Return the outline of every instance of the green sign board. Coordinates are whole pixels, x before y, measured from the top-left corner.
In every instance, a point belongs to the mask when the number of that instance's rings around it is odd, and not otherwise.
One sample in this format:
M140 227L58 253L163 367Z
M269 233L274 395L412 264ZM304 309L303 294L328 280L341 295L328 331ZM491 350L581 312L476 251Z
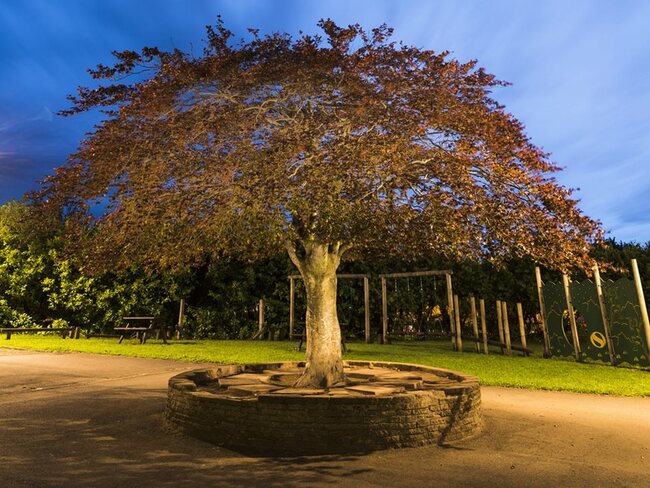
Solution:
M650 360L645 340L637 294L633 281L625 277L616 281L603 281L603 294L608 317L611 341L617 363L624 362L635 365L650 366ZM576 321L576 325L582 356L595 360L609 362L609 356L606 336L595 284L589 280L582 282L574 282L569 286ZM572 332L563 284L550 282L543 285L543 292L547 315L547 323L552 356L574 356Z
M603 281L603 292L607 306L611 338L617 362L625 362L636 365L650 366L643 328L639 304L634 282L630 279L622 278L616 281Z

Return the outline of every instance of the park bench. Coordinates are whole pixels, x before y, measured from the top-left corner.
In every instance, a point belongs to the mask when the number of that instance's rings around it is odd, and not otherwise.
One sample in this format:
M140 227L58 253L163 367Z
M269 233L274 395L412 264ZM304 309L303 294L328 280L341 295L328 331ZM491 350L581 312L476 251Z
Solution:
M123 339L128 335L132 338L138 339L141 344L145 343L148 336L154 333L156 334L156 339L162 338L163 342L167 345L167 331L165 325L157 325L158 318L153 316L130 316L121 318L128 324L124 326L114 328L115 331L120 333L118 343L122 343ZM146 326L138 326L130 325L129 322L134 323L144 323L149 324Z
M12 334L20 333L41 332L60 332L63 338L69 337L70 338L79 338L79 327L71 327L49 328L41 327L27 328L11 327L9 328L0 328L0 333L6 333L6 340L10 340Z

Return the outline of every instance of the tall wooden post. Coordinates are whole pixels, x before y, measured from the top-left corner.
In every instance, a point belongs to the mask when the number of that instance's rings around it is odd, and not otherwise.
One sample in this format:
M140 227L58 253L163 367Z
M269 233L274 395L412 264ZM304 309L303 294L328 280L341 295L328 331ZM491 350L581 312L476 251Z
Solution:
M523 314L522 304L518 301L516 304L519 326L521 344L524 349L524 356L528 356L526 335L524 319Z
M455 312L453 295L451 275L450 274L446 274L447 297L448 301L448 313L450 321L450 328L452 349L456 350L457 348L456 334L455 319Z
M485 355L489 354L488 343L486 318L485 303L484 299L481 298L479 301L479 305L481 317L481 322L483 341L483 345Z
M544 357L551 357L550 346L550 341L547 324L546 317L546 311L544 298L543 293L543 286L541 276L541 272L539 267L535 267L535 271L539 304L540 306L541 322L543 335L544 345Z
M259 301L258 308L258 332L261 336L262 331L264 327L264 312L265 314L264 305L264 300L262 297Z
M458 295L454 295L455 320L456 332L456 349L458 352L462 352L462 339L461 335L462 333L460 317L460 311L459 300Z
M477 314L475 301L475 297L471 295L470 300L470 306L472 317L472 323L473 331L475 339L475 352L480 353L478 326Z
M647 349L648 358L650 361L650 323L641 280L637 262L637 259L632 259L631 262L635 285L639 303L645 336Z
M383 276L381 279L382 307L382 328L381 343L386 345L387 341L388 325L387 297L386 280Z
M567 308L569 314L569 318L571 327L573 339L573 343L575 355L577 361L582 361L581 353L581 349L579 340L577 332L577 325L575 319L575 315L570 292L569 279L567 275L563 273L563 283Z
M504 301L502 301L502 310L503 332L504 336L506 345L506 354L510 355L512 354L510 333L508 317L507 308L507 303Z
M176 335L177 340L181 338L182 335L184 335L185 315L185 299L180 299L179 311L178 322L177 326Z
M596 264L593 268L594 278L602 321L607 344L609 358L612 365L616 365L616 359L610 332L608 314L604 299L600 274L598 265Z
M295 291L294 278L290 277L290 290L289 313L289 339L292 340L294 332L294 293Z
M501 301L497 299L496 303L497 317L497 323L500 343L503 344L505 341L503 331L502 312L502 308ZM503 355L504 351L504 347L500 346L501 352Z
M363 281L364 303L364 309L365 313L364 317L365 329L365 343L371 343L370 319L369 300L369 280L367 276L363 276Z

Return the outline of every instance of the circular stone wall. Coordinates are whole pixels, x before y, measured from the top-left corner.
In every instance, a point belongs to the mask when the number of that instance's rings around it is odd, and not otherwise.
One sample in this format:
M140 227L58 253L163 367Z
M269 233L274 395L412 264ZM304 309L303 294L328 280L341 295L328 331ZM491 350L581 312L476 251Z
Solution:
M168 429L239 451L272 454L316 454L370 451L389 448L410 447L460 440L478 433L482 426L479 383L477 378L442 369L402 363L346 361L344 370L346 377L345 385L324 390L289 388L304 368L304 362L292 362L225 366L191 371L173 377L169 380L168 401L165 416Z

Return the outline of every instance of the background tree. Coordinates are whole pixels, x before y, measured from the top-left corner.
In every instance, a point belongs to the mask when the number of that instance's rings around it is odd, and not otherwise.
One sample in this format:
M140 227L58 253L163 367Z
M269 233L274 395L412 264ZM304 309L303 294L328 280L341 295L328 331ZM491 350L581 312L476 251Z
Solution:
M391 29L383 25L367 33L358 24L343 28L328 20L319 22L324 37L303 34L296 40L285 34L262 36L251 29L251 40L234 43L221 22L207 29L206 49L201 57L151 48L113 53L118 62L89 71L94 78L108 82L96 89L80 88L68 115L100 106L107 116L35 197L51 215L65 214L69 231L95 268L143 263L154 269L203 261L207 255L245 255L251 258L265 257L285 248L304 280L307 294L307 367L298 385L327 386L342 381L340 334L336 312L336 271L342 259L358 259L378 254L411 257L427 253L462 259L498 261L509 255L530 256L551 268L589 264L589 243L600 235L597 223L582 215L568 191L547 175L559 169L526 137L522 125L489 96L493 88L503 84L472 62L460 63L446 54L390 42ZM104 209L99 217L90 212L94 205Z

